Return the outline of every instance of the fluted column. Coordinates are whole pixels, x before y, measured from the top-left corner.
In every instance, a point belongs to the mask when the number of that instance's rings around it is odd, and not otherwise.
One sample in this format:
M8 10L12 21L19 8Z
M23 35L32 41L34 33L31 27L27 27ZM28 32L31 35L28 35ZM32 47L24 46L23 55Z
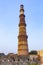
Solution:
M26 26L25 19L24 10L24 6L22 4L20 7L20 14L19 18L20 18L19 26L19 30L18 41L18 55L28 55L28 44L27 39L28 37L26 33Z

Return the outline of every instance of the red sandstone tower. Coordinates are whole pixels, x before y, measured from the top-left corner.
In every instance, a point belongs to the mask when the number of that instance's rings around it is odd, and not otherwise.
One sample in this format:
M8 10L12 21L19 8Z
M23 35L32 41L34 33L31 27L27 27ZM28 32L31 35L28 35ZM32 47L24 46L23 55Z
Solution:
M26 26L25 19L24 10L24 6L22 4L20 7L20 17L19 15L20 19L19 25L19 29L18 42L18 55L20 55L27 56L28 54L28 46L27 39L28 37L26 33Z

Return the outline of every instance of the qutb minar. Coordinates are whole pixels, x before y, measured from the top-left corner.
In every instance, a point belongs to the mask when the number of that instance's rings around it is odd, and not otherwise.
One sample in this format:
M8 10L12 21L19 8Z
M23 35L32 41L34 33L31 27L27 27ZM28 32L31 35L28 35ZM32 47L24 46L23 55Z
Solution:
M25 19L24 10L24 6L22 4L20 7L20 17L19 15L20 19L19 25L19 29L18 42L18 55L22 55L20 56L24 55L22 56L26 55L27 57L28 53L28 44L27 39L28 37L26 33L26 26Z
M16 54L12 53L8 53L6 56L4 53L0 53L0 65L43 65L43 49L42 51L38 51L37 53L37 51L33 51L29 52L28 49L28 37L26 31L26 24L25 20L24 7L22 4L20 7L19 23L18 27L19 26L18 42L18 53Z

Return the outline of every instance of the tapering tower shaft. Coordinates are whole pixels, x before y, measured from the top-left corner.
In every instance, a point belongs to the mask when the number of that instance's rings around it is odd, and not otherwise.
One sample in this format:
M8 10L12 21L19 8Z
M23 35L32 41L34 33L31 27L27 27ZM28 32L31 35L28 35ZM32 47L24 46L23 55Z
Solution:
M24 6L22 4L20 7L20 17L19 15L20 19L19 25L19 29L18 42L18 55L28 55L28 46L27 39L28 37L26 33L26 26L25 19L24 10Z

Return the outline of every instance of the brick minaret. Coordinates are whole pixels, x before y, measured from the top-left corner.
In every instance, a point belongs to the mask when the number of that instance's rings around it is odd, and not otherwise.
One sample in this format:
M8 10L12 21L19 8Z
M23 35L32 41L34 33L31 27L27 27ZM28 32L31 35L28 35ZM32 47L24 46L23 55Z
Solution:
M24 10L24 6L22 4L20 7L20 17L19 15L20 19L19 25L19 29L18 42L18 55L20 55L27 56L28 54L28 48L27 39L28 37L26 33L26 26L25 19Z

